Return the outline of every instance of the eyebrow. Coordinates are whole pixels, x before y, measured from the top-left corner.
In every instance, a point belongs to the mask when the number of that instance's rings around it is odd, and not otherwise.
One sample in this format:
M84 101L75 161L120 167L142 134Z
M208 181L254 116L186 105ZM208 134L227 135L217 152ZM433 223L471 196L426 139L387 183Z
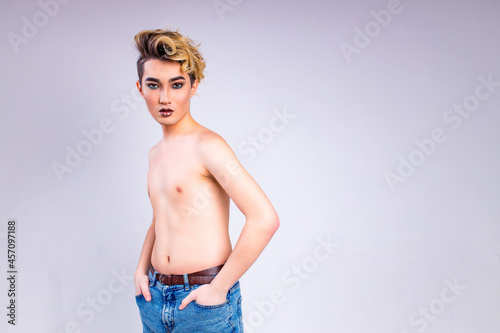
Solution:
M186 79L182 76L178 76L169 79L168 82L171 82L179 80L184 80ZM148 77L144 80L146 81L150 81L158 83L160 83L160 80L156 78L150 77Z

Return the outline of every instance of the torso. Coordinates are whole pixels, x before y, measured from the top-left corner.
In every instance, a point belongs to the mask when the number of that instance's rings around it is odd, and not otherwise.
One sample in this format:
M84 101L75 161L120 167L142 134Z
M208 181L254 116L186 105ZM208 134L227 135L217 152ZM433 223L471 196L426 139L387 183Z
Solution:
M229 197L219 184L205 169L200 161L197 149L199 134L193 133L181 138L176 138L169 141L162 140L151 150L149 170L147 178L148 190L152 206L155 226L155 241L150 262L156 270L164 274L180 274L189 273L219 265L225 262L232 250L228 232L229 210ZM199 132L208 131L200 128Z

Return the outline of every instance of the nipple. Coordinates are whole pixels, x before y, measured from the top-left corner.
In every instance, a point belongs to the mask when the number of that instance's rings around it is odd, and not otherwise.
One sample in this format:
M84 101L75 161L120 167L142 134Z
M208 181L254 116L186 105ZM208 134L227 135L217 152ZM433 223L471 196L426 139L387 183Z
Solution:
M182 193L182 191L181 187L177 186L176 189L177 192Z

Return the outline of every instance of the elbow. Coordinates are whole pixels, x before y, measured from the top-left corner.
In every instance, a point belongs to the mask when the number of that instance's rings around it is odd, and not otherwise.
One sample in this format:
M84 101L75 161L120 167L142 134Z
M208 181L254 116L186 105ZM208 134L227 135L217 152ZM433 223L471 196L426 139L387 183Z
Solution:
M277 231L280 225L280 221L278 216L275 211L267 220L268 221L267 225L268 227L268 231L272 237L276 231Z
M272 237L279 227L280 225L280 221L278 216L274 210L273 211L250 217L247 217L247 222L252 226L258 229L260 234L269 236L269 238Z
M275 233L278 229L280 225L280 221L278 216L276 213L275 216L273 223L274 231Z

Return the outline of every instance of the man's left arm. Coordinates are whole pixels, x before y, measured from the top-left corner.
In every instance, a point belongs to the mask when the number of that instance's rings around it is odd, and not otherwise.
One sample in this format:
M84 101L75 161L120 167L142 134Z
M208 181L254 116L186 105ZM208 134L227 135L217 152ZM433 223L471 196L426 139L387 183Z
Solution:
M228 144L218 135L212 135L201 143L199 147L199 155L208 172L216 179L246 218L246 222L230 256L221 270L210 284L204 285L193 291L183 300L179 309L182 309L194 300L203 305L210 305L221 304L225 301L227 292L251 266L259 256L278 228L280 223L276 212L268 198L256 182L242 166Z

